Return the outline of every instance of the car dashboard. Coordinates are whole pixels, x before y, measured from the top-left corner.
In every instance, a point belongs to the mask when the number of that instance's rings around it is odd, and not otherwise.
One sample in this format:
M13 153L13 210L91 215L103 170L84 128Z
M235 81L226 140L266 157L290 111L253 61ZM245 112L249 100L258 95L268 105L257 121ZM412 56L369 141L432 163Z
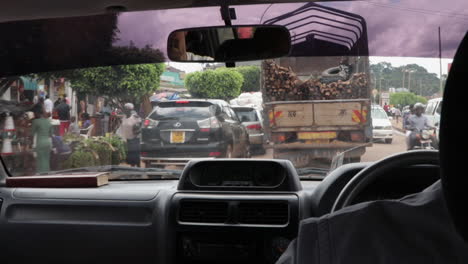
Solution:
M0 247L5 253L3 257L16 263L36 262L45 263L113 263L117 262L150 263L274 263L287 247L290 241L296 237L301 219L316 217L329 213L337 196L350 179L371 163L358 163L345 165L333 171L322 181L300 181L296 171L289 162L273 160L234 160L191 161L184 170L179 180L160 180L116 181L97 188L0 188L1 207L0 216ZM377 182L356 199L356 203L377 199L396 198L422 190L438 179L438 167L421 165L392 172L394 181Z

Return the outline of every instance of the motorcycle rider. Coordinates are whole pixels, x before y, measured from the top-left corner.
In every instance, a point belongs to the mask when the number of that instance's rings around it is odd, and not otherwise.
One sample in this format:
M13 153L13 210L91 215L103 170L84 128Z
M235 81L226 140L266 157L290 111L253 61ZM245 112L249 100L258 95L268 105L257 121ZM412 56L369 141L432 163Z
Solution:
M429 124L429 122L428 118L424 115L423 116L424 109L424 105L420 103L416 103L414 106L414 114L410 116L409 115L407 129L412 132L408 134L409 140L407 141L408 145L408 150L410 150L414 148L417 143L420 139L421 134L422 130L434 129L434 127ZM433 136L431 136L431 139L433 143L434 141Z

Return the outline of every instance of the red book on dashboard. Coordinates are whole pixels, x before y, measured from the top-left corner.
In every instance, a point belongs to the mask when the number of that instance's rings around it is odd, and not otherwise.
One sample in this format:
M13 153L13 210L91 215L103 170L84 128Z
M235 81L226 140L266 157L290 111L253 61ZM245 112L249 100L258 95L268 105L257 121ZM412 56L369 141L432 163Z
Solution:
M6 187L31 187L54 188L71 188L94 187L98 187L104 185L108 183L108 172L104 173L89 173L71 174L67 174L48 176L27 176L7 177L6 182Z

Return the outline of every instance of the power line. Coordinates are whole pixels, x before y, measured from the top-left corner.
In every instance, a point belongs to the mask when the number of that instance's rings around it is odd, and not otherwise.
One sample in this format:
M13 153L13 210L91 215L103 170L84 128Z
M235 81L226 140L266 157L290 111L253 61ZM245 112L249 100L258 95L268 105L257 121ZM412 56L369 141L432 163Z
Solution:
M370 0L363 0L365 3L380 7L404 11L429 15L437 15L442 16L453 19L458 19L468 21L468 15L461 14L441 11L432 10L415 8L400 6L398 6L390 4L377 3Z
M400 9L407 11L424 12L430 14L438 13L443 15L450 16L461 16L467 18L468 18L468 14L463 14L450 12L446 11L434 10L419 8L410 7L406 6L401 6L393 4L381 3L370 0L362 0L365 2L371 3L377 5L393 8Z
M264 16L269 9L274 4L270 4L264 11L260 19L259 25L260 23L261 25Z

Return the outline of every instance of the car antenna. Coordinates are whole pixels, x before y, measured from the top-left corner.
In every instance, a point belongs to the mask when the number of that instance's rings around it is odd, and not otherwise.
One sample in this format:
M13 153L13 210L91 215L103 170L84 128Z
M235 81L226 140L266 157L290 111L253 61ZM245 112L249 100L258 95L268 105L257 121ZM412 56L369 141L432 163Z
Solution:
M237 18L235 8L230 8L228 2L228 0L221 0L220 3L221 8L220 9L221 16L226 26L232 26L232 20L238 19ZM231 68L235 67L235 62L226 62L225 64L227 68Z

